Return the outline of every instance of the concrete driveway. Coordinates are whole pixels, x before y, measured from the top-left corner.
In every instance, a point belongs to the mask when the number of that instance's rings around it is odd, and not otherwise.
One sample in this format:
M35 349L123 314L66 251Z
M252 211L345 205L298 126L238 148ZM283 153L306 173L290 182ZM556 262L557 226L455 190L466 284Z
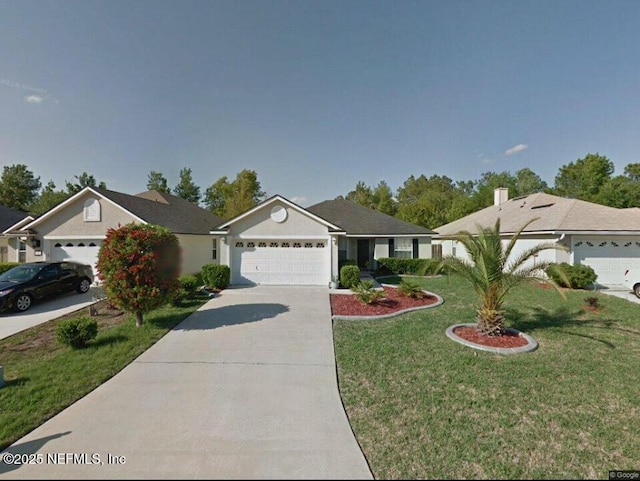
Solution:
M0 478L143 478L147 479L166 478L298 478L371 478L371 474L349 426L337 389L328 289L319 288L259 286L249 288L229 289L210 301L112 379L7 449L9 453L42 453L45 463L17 468L0 463ZM94 454L99 456L99 464L85 464L82 458L53 465L47 455L61 457L59 453L86 454L89 461Z
M598 290L597 292L613 296L622 298L634 303L640 304L640 299L634 294L632 290L627 287L623 285L608 285L606 286L599 286Z
M94 292L93 286L90 291L84 294L79 294L74 291L35 301L27 311L21 313L13 312L6 312L0 313L0 339L3 339L21 331L56 318L68 313L85 307L93 302Z

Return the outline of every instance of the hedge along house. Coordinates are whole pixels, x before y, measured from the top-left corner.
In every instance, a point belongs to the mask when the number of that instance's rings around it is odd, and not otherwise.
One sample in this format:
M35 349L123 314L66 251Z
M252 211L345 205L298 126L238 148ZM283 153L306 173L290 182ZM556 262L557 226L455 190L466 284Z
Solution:
M640 208L618 209L576 199L569 199L543 193L508 199L508 189L500 188L494 191L494 205L438 228L433 242L442 245L442 255L466 256L465 248L454 239L459 231L477 232L477 226L492 227L499 217L501 222L501 233L506 239L511 237L515 231L528 221L537 219L528 226L518 240L512 257L541 242L556 242L566 250L550 250L540 253L540 259L552 262L566 262L573 265L584 264L592 267L598 276L598 283L604 285L622 284L626 268L640 269Z
M17 249L24 249L23 261L75 261L92 265L95 269L99 249L108 229L131 223L154 224L166 227L176 235L182 249L182 273L197 273L204 264L219 262L217 240L209 234L212 225L219 224L223 220L211 212L181 198L154 190L135 195L131 195L92 187L85 188L36 219L11 231L15 241L9 245L10 258Z
M281 196L275 195L242 214L217 226L211 232L220 242L220 262L230 266L232 284L321 285L327 285L332 278L339 275L339 261L349 258L355 260L361 268L375 268L376 259L387 257L431 258L431 238L434 232L351 202L342 200L328 200L305 209Z

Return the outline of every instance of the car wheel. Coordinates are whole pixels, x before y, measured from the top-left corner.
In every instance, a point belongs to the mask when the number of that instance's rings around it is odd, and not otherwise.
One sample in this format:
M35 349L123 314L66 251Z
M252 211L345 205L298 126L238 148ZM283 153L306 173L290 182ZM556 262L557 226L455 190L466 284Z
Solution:
M83 278L79 283L77 288L77 292L80 293L84 293L88 292L91 286L91 283L89 279L85 278Z
M20 294L16 297L15 302L15 309L20 312L22 312L26 311L30 307L32 303L32 299L30 295L28 294Z
M639 299L640 297L640 283L639 283L635 285L633 289L635 294Z

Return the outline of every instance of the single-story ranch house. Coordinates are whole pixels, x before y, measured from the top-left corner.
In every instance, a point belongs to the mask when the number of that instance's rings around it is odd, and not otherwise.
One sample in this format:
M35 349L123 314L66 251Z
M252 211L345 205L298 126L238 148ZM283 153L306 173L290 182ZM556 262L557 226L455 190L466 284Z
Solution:
M152 191L131 195L97 188L87 187L39 217L9 231L9 257L29 262L40 260L74 260L95 265L100 245L108 229L131 223L148 223L164 225L177 235L183 252L183 273L197 273L205 263L220 263L230 266L233 284L326 285L338 274L339 259L353 259L361 267L375 267L376 259L387 257L430 258L433 231L344 200L325 201L305 209L279 195L275 195L232 219L225 221L207 210L173 195Z
M477 226L493 227L499 217L501 222L501 233L508 238L528 220L537 219L526 228L516 246L513 256L541 242L555 242L564 246L566 250L548 250L540 254L541 259L553 262L566 262L574 265L583 264L591 266L598 276L597 283L605 285L622 284L625 270L631 268L640 269L640 208L618 209L576 199L570 199L542 193L508 199L508 189L500 188L494 192L494 205L435 229L437 234L434 238L434 244L441 244L442 254L466 257L466 250L454 240L459 231L477 232Z
M131 223L154 224L165 226L177 236L182 248L182 271L186 273L198 272L203 265L216 260L215 241L209 233L211 226L222 222L221 218L181 198L154 190L135 195L130 195L98 188L87 187L34 220L5 232L9 239L9 260L32 262L46 260L74 260L95 266L99 249L108 229Z
M387 257L430 258L433 231L345 200L328 200L304 209L279 195L275 195L242 214L218 226L211 232L220 238L220 262L230 266L232 284L326 285L334 277L339 275L339 260L352 259L362 268L374 268L376 259Z

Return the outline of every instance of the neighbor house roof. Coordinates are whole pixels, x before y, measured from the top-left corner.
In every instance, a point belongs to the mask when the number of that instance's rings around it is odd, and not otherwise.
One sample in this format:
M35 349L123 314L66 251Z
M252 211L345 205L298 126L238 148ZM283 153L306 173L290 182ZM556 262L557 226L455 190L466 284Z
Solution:
M382 236L405 235L432 235L436 233L429 229L416 225L352 202L344 200L327 200L307 208L312 213L340 227L349 235L377 235Z
M6 230L15 225L20 221L26 218L28 215L27 213L20 210L0 205L0 233Z
M153 190L134 195L96 188L94 190L148 223L161 225L166 227L175 233L190 234L208 234L212 227L221 223L223 219L185 199L166 193Z
M608 231L625 232L640 231L640 211L635 209L619 209L576 199L565 198L543 193L537 193L527 196L514 198L497 205L491 206L435 229L439 237L453 236L460 231L476 232L477 226L492 227L499 217L501 222L501 232L506 234L515 232L524 224L532 219L538 218L528 226L524 232L604 232Z
M26 226L27 229L40 223L44 220L54 215L88 191L106 199L135 217L139 220L147 223L162 225L175 233L184 234L208 234L212 226L220 224L222 219L209 211L179 197L153 190L133 195L92 187L85 187L84 189L53 208Z

